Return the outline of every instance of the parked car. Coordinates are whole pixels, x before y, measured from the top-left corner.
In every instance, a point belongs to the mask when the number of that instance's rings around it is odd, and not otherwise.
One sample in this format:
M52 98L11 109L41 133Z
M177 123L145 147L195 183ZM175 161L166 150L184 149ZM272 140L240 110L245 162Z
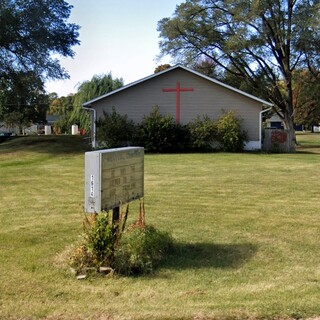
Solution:
M0 143L9 139L12 135L12 133L8 132L0 132Z

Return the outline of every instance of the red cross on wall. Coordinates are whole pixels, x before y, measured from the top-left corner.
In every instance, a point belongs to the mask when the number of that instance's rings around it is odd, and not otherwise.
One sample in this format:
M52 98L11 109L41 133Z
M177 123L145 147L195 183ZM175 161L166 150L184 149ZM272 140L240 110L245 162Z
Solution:
M162 89L163 92L176 92L176 123L180 123L180 92L194 91L193 90L195 89L191 88L181 88L180 86L180 82L177 82L175 88L170 88Z

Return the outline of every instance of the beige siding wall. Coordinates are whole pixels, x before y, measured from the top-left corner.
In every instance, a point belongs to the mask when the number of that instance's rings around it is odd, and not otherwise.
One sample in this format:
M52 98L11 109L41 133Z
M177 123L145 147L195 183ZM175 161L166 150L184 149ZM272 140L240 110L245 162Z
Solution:
M254 141L259 140L259 113L262 109L261 103L253 100L235 92L222 87L187 71L182 69L176 69L131 87L96 102L92 105L97 111L98 119L102 114L102 109L109 113L114 106L117 112L123 114L127 114L129 118L136 122L140 122L145 114L149 114L153 106L157 105L163 115L172 114L175 118L176 102L176 92L163 92L162 88L175 88L178 81L180 82L181 88L194 88L193 92L180 92L181 105L180 118L182 123L186 124L199 115L206 114L212 118L217 119L223 110L234 110L243 120L243 127L248 132L249 140Z

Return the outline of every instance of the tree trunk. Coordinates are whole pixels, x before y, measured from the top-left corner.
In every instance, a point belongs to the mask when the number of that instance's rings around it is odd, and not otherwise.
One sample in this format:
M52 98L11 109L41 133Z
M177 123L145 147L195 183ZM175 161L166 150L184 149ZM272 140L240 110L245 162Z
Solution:
M288 132L288 152L292 153L296 152L296 136L295 132L294 123L290 115L285 114L284 117L284 122L285 128Z

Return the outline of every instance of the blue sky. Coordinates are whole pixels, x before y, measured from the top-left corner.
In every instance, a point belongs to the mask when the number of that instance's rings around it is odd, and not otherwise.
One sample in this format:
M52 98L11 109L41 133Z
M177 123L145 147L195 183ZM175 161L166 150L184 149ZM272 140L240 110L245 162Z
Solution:
M112 72L113 77L122 78L126 84L153 74L154 70L157 65L170 62L170 58L166 57L160 61L156 61L156 57L159 53L159 34L157 30L157 22L165 17L171 17L177 5L183 2L182 0L70 0L66 2L74 6L69 21L80 25L80 46L74 47L75 55L73 59L61 59L61 64L69 73L71 79L60 81L51 81L46 84L47 92L57 92L59 96L75 93L77 84L91 79L93 75Z

